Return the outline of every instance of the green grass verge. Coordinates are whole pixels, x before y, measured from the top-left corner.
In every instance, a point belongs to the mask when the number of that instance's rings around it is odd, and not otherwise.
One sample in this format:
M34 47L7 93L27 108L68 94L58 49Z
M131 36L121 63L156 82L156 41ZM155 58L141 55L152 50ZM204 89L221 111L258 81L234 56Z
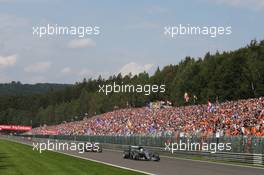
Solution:
M33 151L31 147L26 145L4 140L0 140L0 174L7 175L141 175L141 173L126 170L94 162L73 157L58 153L46 151L40 154L39 152Z

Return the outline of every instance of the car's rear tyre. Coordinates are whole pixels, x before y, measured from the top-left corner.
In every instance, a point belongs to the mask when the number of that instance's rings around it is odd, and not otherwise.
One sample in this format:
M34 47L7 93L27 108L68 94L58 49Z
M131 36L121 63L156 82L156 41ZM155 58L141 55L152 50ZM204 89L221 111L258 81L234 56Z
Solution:
M134 160L138 160L139 158L137 154L133 154L133 158Z
M132 156L133 160L137 159L135 157L135 155Z

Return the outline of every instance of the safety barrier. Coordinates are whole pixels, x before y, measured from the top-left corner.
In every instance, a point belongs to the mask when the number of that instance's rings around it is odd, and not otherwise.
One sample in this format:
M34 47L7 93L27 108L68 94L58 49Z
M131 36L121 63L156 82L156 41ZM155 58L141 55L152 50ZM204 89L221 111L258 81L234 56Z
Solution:
M208 138L201 138L197 137L187 138L160 137L154 136L75 136L53 135L30 135L29 137L41 139L63 140L66 141L89 142L98 142L102 144L104 149L109 149L122 151L130 145L140 145L145 147L153 151L160 153L161 155L173 157L193 158L197 159L219 161L230 162L234 162L258 165L259 167L264 165L264 137L244 137L240 136L234 137L224 137L218 138L214 137ZM231 151L218 151L214 153L207 151L192 151L188 150L182 151L177 150L172 153L165 149L165 143L179 143L179 141L186 143L188 142L193 143L231 143L232 147Z

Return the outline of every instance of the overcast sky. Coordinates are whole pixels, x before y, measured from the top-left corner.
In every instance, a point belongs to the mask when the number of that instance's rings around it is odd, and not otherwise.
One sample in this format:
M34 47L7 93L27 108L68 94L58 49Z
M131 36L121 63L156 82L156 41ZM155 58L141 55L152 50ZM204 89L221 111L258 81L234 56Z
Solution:
M162 67L168 64L176 64L186 56L201 57L207 52L226 51L237 49L246 45L253 39L259 40L264 39L264 0L187 0L178 1L172 0L92 0L77 0L73 1L61 0L0 0L0 82L20 81L24 83L50 82L55 83L73 83L84 78L97 78L100 74L104 77L121 72L125 74L129 72L136 73L143 71L153 72L157 67ZM171 39L164 36L164 26L178 24L201 26L232 26L232 35L213 38L206 36L189 36ZM52 36L40 38L32 34L32 26L55 24L63 26L100 26L100 35L87 36L81 39L76 36Z

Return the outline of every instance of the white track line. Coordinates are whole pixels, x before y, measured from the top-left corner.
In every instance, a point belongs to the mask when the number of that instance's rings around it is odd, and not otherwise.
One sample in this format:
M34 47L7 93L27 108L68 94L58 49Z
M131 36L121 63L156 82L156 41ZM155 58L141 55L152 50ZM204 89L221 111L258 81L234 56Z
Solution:
M118 168L127 170L136 172L148 175L155 175L155 174L139 170L131 168L126 167L113 164L105 162L92 159L79 156L75 155L62 152L56 151L51 151L53 152L60 153L68 156L72 156L73 157L82 159L92 161L98 163L99 163L110 166ZM32 145L28 143L20 142L16 140L10 139L6 139L6 140L17 143L29 146L33 147L32 146Z
M229 166L239 167L246 168L259 169L263 169L264 171L264 167L253 166L245 165L236 164L232 163L230 164L221 162L217 162L202 160L196 160L184 158L175 157L165 156L159 156L162 157L170 159L184 160L189 161L205 163L215 164ZM135 171L143 173L150 175L154 175L154 174L138 170L135 170L131 169L131 171ZM103 149L106 150L114 152L121 152L123 151L108 149ZM96 162L97 160L90 159L92 160L90 161L94 161ZM14 142L20 143L22 142L15 141ZM23 143L22 144L28 145L30 144ZM101 163L107 164L109 163L103 162ZM59 152L59 153L66 154L66 153ZM125 169L128 167L123 167L123 169ZM112 165L113 166L119 166L117 165ZM87 158L83 158L81 159L85 159ZM109 164L110 166L111 166L111 164ZM30 146L32 146L31 144ZM54 152L56 152L55 150ZM73 154L72 156L74 156ZM89 160L88 158L87 160ZM120 168L122 168L121 166ZM100 161L99 162L100 164Z
M116 165L109 163L105 162L92 159L79 156L66 153L60 152L58 152L69 156L70 156L83 159L91 161L98 163L104 164L109 166L116 167L118 168L127 170L137 172L148 175L156 175L148 172L147 172L139 170L133 169L134 168L129 168L117 165ZM56 152L55 150L54 152Z
M196 162L207 163L216 164L230 166L242 167L247 168L260 169L264 169L263 165L262 168L260 164L260 166L257 166L243 165L232 163L228 164L230 163L218 162L217 162L202 160L197 160L184 158L176 157L166 156L160 155L160 157L169 158L167 159L172 159L183 160ZM107 149L103 149L106 150L114 152L121 152L123 151L117 150Z

